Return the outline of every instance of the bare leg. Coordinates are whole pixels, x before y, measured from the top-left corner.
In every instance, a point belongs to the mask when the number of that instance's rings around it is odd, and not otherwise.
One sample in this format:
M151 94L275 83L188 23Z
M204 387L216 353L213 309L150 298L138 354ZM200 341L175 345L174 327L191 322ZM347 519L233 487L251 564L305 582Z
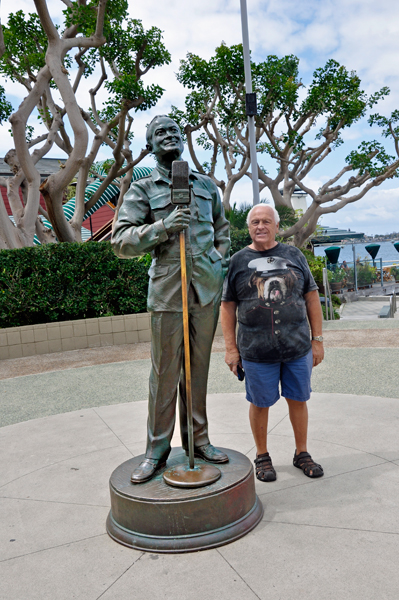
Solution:
M249 412L249 416L250 424L256 446L257 452L257 456L263 454L267 452L267 431L269 407L258 407L251 403L250 402Z
M296 401L286 398L287 404L288 404L290 420L293 428L296 446L296 453L307 452L307 442L308 420L308 414L307 403Z

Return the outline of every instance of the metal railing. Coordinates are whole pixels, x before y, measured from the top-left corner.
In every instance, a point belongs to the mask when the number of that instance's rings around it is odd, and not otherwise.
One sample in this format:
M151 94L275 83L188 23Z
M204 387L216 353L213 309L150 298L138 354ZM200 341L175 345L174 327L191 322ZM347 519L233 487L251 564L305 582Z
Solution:
M383 287L388 284L395 284L395 277L391 274L390 269L392 266L399 267L399 265L392 265L392 261L382 261L382 259L358 259L354 262L348 262L344 261L338 264L333 264L326 262L326 266L328 273L328 279L332 293L338 293L343 290L353 291L357 292L360 288L377 287ZM390 263L384 267L384 263Z
M390 318L394 318L395 313L397 310L396 294L395 292L391 295L390 300Z
M325 312L325 320L335 320L334 308L333 308L331 291L328 279L328 273L326 268L323 268L323 284L324 290Z

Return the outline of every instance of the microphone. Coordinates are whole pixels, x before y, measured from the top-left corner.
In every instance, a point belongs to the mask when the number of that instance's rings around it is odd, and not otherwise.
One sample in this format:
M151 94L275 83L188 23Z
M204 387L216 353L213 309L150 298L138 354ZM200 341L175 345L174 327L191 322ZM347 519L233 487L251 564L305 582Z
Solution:
M172 183L170 184L171 192L171 202L175 205L186 206L190 204L191 200L191 190L192 186L189 181L189 166L187 161L172 161Z

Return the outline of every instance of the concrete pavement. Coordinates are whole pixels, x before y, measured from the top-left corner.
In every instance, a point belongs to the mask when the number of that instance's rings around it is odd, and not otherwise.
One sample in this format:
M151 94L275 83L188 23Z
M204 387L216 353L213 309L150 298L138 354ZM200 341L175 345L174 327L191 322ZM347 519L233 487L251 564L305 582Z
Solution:
M54 371L38 373L40 363L14 362L9 368L31 367L31 374L0 380L0 457L0 597L9 600L142 600L157 599L178 600L359 600L397 600L399 585L397 558L399 551L398 487L399 483L399 393L399 345L396 339L397 320L344 321L325 324L327 343L326 360L313 372L313 394L310 401L309 452L324 466L325 477L311 481L292 465L294 443L285 401L281 399L270 411L269 450L279 478L274 483L256 482L256 488L265 510L262 522L243 539L217 549L183 555L148 554L128 549L111 540L104 530L109 507L108 481L111 473L122 462L144 452L147 384L149 361L135 349L135 361L125 348L124 360L101 365L99 355L68 356L53 362ZM241 385L224 366L222 345L212 356L208 402L211 440L214 444L240 451L253 460L255 452L247 416L248 408ZM367 342L382 345L369 348ZM178 434L172 444L179 446ZM360 345L350 346L355 338Z
M325 469L324 478L311 480L291 464L294 447L285 401L281 401L271 410L269 448L279 478L273 483L256 482L256 488L265 510L263 519L256 529L240 540L220 548L186 555L148 554L125 548L111 540L105 532L105 521L109 509L108 480L113 468L144 450L146 411L145 401L86 409L29 421L0 429L1 461L0 473L0 521L2 525L0 556L0 596L9 600L145 600L162 598L174 600L278 600L389 599L396 600L399 581L397 562L399 547L398 497L399 471L398 399L338 394L313 394L310 404L310 423L309 450ZM253 459L255 454L247 417L247 404L241 392L208 396L212 443L239 450Z

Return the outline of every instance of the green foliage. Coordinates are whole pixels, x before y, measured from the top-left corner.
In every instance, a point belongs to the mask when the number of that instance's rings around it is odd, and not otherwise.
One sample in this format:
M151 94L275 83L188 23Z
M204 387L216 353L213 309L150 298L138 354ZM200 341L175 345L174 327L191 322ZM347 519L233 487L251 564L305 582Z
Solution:
M12 111L12 105L6 100L4 88L0 85L0 124L7 119L11 115Z
M5 51L1 59L1 72L8 78L15 82L17 76L25 78L28 73L36 74L45 64L45 53L47 48L48 42L46 35L42 27L38 15L34 13L26 14L22 9L14 13L9 13L7 25L2 25L5 47Z
M335 321L340 319L340 315L336 309L333 301L333 309ZM322 304L322 311L324 320L326 320L326 311L325 306L326 305ZM328 320L330 320L330 311L328 314Z
M361 82L356 73L348 70L336 61L331 59L322 67L315 70L312 81L308 87L305 98L300 102L298 91L303 85L299 76L299 59L291 54L281 58L271 55L261 62L251 64L254 91L257 91L258 109L257 122L259 126L274 114L282 113L289 122L311 118L323 123L321 132L314 137L321 139L326 128L330 131L340 130L352 125L366 114L366 110L389 93L389 88L384 88L369 96L360 88ZM180 111L174 106L174 112L183 126L187 123L197 125L217 90L220 97L214 108L218 126L221 130L229 128L229 135L234 137L232 130L233 125L242 126L246 121L243 53L241 44L231 46L221 43L210 60L206 60L192 53L188 53L186 59L181 61L177 79L190 90L186 98L184 111ZM290 125L274 143L260 142L257 147L258 153L266 153L276 159L287 143L295 153L304 147L304 138ZM342 144L342 140L337 136L333 146Z
M344 127L350 126L364 115L371 99L368 99L364 91L360 89L360 80L354 71L348 72L346 68L331 58L324 67L316 69L313 76L313 80L309 88L307 98L303 101L300 112L305 113L311 112L316 115L327 115L328 126L333 130L342 122ZM380 98L384 95L381 91Z
M232 255L242 249L249 245L252 241L250 237L247 229L238 229L232 225L230 228L231 247L230 254Z
M323 270L326 266L325 259L320 256L314 256L310 250L302 249L302 253L304 254L309 266L311 272L315 280L318 285L322 285L323 277ZM328 277L330 281L331 278L331 271L327 271Z
M105 86L109 93L109 97L100 116L108 121L120 110L121 102L136 102L140 97L141 101L136 110L146 110L154 106L162 95L164 90L161 86L154 84L145 87L142 80L136 76L136 65L137 55L141 56L140 67L142 71L170 63L171 58L162 41L162 31L156 27L145 30L141 21L134 19L126 19L126 14L123 14L124 19L114 23L107 37L107 43L99 49L99 54L118 72L114 79L106 82Z
M161 30L155 27L145 30L140 20L128 18L129 5L127 0L110 0L107 5L104 26L105 44L99 48L90 48L80 56L80 61L85 67L83 75L86 78L92 75L101 57L110 70L105 86L108 92L107 99L99 112L100 117L106 122L112 121L124 104L129 109L134 106L136 110L146 110L155 105L165 90L157 84L144 85L140 77L150 69L170 63L171 57L163 43ZM27 87L32 86L40 69L45 65L45 58L48 42L37 13L25 14L22 10L9 15L7 25L3 25L4 38L6 51L0 59L0 73L15 82L21 83ZM77 34L89 37L95 34L98 0L90 0L84 4L75 1L63 11L64 21L62 26L55 25L61 32L72 26L76 28ZM64 57L64 66L68 68L72 66L76 48L74 48ZM49 111L45 115L42 110L38 118L51 124L52 116ZM0 118L1 116L1 97L0 99ZM56 85L51 81L51 88ZM138 65L140 70L135 73Z
M329 280L331 283L336 283L343 282L346 277L346 271L342 268L335 266L335 269L333 266L330 270L329 268L329 273L331 273L331 278L330 276Z
M341 306L342 302L338 295L332 294L331 298L334 306Z
M137 259L123 260L117 258L108 242L88 242L83 244L75 243L47 244L39 247L0 251L0 328L111 315L127 314L146 311L146 306L148 283L148 265L146 261Z
M370 265L371 264L367 261L362 262L358 259L356 262L357 282L359 287L370 285L377 280L377 268Z
M370 174L373 178L384 173L386 169L395 159L394 157L387 154L382 144L376 141L370 142L362 142L359 146L357 150L353 151L347 156L346 161L349 164L362 175L366 172ZM399 176L399 169L392 175L395 176Z
M393 276L398 282L399 280L399 266L395 265L390 268L390 272L391 276Z
M246 222L247 216L252 207L252 204L246 203L243 204L238 207L237 208L236 203L234 203L231 209L225 211L225 215L228 220L233 227L239 230L247 229L247 224Z
M286 206L277 206L276 209L279 215L280 221L280 229L284 230L294 225L299 220L294 209Z

